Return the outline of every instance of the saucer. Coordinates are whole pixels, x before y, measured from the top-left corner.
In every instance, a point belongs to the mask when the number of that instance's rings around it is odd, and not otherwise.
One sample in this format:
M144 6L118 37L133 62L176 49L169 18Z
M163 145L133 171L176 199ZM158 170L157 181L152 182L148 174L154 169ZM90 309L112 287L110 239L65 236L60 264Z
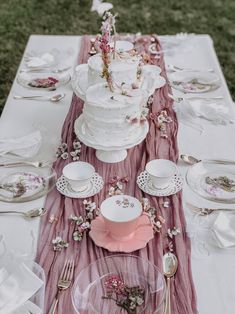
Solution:
M142 214L139 218L139 225L133 233L133 234L129 236L128 240L121 237L117 240L118 239L112 237L106 226L102 216L99 216L91 222L91 231L88 233L96 245L104 248L112 252L122 252L129 253L142 248L145 247L148 242L154 237L153 230L151 223L148 216L146 214Z
M150 195L162 197L160 196L167 196L175 194L181 190L183 185L183 178L180 173L176 173L167 187L163 189L158 189L153 186L150 180L149 173L148 175L147 171L144 171L140 173L140 174L137 178L137 184L141 190Z
M63 175L57 180L56 185L58 191L62 194L68 197L75 198L85 198L93 196L98 193L100 192L103 187L104 183L102 178L99 174L95 173L92 177L90 182L86 189L82 191L76 191L72 190L71 186Z

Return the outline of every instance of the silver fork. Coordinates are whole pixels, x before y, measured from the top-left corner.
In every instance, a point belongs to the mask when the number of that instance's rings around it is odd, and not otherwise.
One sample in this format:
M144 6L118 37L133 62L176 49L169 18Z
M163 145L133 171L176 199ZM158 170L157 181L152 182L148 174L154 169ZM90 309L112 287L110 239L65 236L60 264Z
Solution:
M60 292L69 288L71 284L73 276L74 270L74 261L72 260L66 260L66 261L62 270L60 277L58 281L57 288L57 292L54 300L50 309L49 314L54 314L56 310L58 304Z
M235 211L235 209L223 208L207 208L201 207L203 208L195 206L189 203L186 203L186 204L193 212L197 213L201 216L206 216L219 211Z
M12 162L0 163L0 167L15 167L27 165L32 166L38 168L42 168L47 166L53 163L53 161L49 162L51 161L20 161L16 162Z

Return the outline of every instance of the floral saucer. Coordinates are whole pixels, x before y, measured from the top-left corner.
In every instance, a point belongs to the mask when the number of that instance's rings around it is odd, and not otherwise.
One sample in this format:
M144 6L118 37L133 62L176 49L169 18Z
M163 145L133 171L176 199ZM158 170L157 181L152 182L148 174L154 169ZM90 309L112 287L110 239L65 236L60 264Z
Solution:
M129 253L142 248L146 246L146 245L154 236L153 232L153 228L149 219L148 215L142 214L139 218L139 224L134 233L129 236L128 239L121 238L119 239L113 238L106 226L102 216L99 216L91 222L91 231L88 233L97 246L103 247L111 252L122 252Z
M183 177L178 173L175 174L170 183L169 186L163 189L156 189L152 184L149 175L146 170L140 173L140 174L137 178L137 184L142 191L150 195L162 197L160 196L167 196L175 194L181 190L183 185Z
M90 183L89 184L86 189L80 192L74 191L70 186L70 185L66 179L63 175L57 180L56 185L58 191L62 194L68 197L75 198L85 198L93 196L98 193L100 192L103 187L104 183L102 177L97 173L95 173L91 179Z

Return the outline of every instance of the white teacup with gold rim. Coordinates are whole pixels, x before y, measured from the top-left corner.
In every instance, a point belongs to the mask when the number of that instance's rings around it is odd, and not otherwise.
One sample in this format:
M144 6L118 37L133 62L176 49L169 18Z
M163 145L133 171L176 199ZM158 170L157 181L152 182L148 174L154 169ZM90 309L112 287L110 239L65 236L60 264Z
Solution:
M69 184L72 190L76 192L80 192L85 191L88 187L92 177L95 173L95 168L90 164L86 162L80 161L76 161L78 162L72 162L66 165L63 169L62 173L65 178Z
M174 175L178 172L177 167L174 162L171 161L166 159L156 159L149 161L146 165L146 170L149 175L150 179L150 182L153 187L157 189L164 189L168 187L169 186Z

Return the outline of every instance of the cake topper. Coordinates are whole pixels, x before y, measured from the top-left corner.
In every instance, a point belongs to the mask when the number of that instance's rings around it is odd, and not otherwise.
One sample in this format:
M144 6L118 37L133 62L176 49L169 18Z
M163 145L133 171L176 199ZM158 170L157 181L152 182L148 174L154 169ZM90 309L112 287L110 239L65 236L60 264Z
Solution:
M110 59L111 57L111 53L113 53L113 58L115 58L116 40L115 16L110 12L105 12L101 28L101 33L102 33L99 39L100 43L100 47L102 55L103 65L103 70L102 75L106 80L111 91L113 91L113 84L111 74L109 70ZM114 44L113 48L111 47L112 33L113 32L114 34Z

